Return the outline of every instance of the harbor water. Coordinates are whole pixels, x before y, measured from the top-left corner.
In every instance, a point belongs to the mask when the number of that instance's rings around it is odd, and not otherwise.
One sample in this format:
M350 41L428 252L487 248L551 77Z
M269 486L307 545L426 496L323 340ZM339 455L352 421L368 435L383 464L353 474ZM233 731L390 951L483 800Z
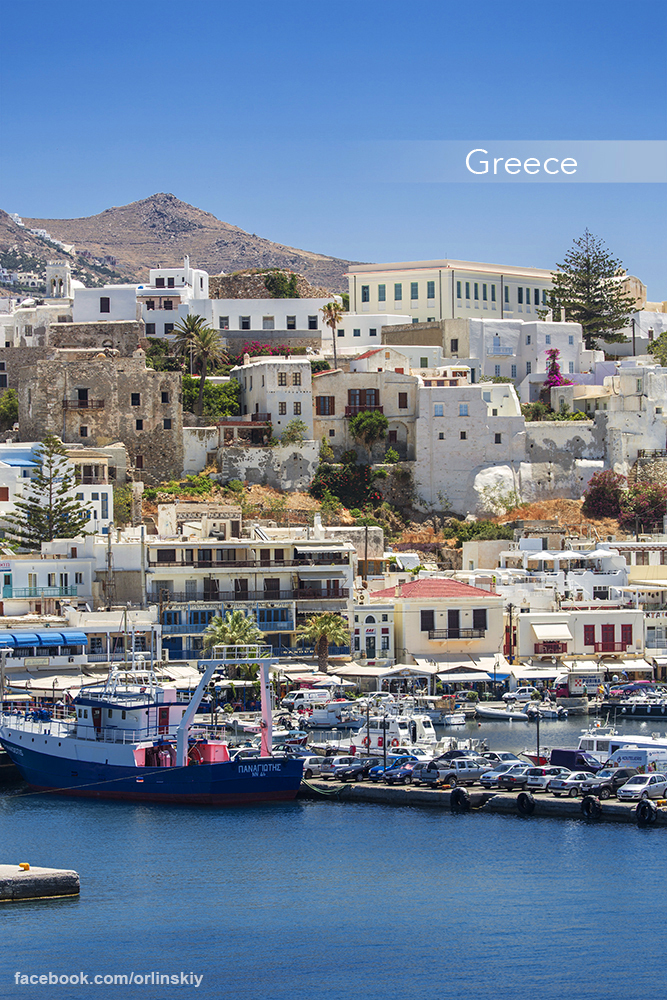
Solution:
M478 814L460 815L408 808L306 801L244 809L214 809L77 800L32 793L20 786L0 793L0 861L77 869L81 878L81 898L4 905L0 910L3 938L0 998L26 994L61 998L100 997L231 997L235 1000L292 1000L296 997L341 1000L361 996L366 1000L557 999L570 995L581 1000L622 1000L665 995L662 944L664 914L663 829ZM15 975L135 976L134 985L15 986ZM489 723L474 733L487 736L493 748L530 746L536 735L532 725ZM542 725L542 743L573 745L586 719ZM175 977L180 985L150 984L150 974Z

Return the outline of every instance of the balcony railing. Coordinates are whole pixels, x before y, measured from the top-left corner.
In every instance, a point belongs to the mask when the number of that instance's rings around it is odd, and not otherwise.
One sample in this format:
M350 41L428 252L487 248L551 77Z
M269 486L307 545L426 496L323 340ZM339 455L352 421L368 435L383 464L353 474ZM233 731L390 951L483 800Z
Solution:
M567 652L567 642L560 642L555 641L551 642L534 643L534 653L538 655L561 654Z
M197 624L175 625L164 625L162 629L163 635L201 635L207 627L205 624ZM293 631L296 627L294 623L290 621L268 622L261 621L256 623L260 630L269 632L286 631Z
M77 476L75 473L75 480L76 484L91 485L109 485L108 481L105 477L93 476Z
M164 561L149 558L148 564L152 567L212 568L223 568L274 569L279 570L285 568L301 567L305 568L310 567L314 568L332 565L349 565L343 557L333 557L314 560L300 559L271 561L253 560L211 560L197 559L189 561Z
M271 413L260 412L256 412L251 414L251 422L267 423L271 421Z
M89 399L85 400L78 399L74 400L62 400L62 408L66 410L102 409L104 408L104 400L97 400Z
M77 596L77 586L59 587L55 586L51 587L31 588L14 588L10 586L3 586L3 599L31 598L36 599L59 597L68 597Z
M494 346L488 347L486 352L487 356L512 356L515 352L513 348L509 346L503 346L498 345Z
M471 639L484 638L486 634L486 629L464 628L455 628L451 629L441 629L429 630L428 635L429 639Z
M596 653L615 652L626 652L628 648L632 643L619 642L615 641L603 641L594 643L594 650Z
M233 592L187 593L156 589L149 593L148 600L152 602L165 601L183 603L192 603L196 602L229 604L237 602L268 602L282 600L340 600L349 598L349 591L346 587L335 590L323 589L305 589L300 589Z
M363 405L346 405L345 410L345 417L352 417L364 412L377 411L383 414L383 406L379 404L367 404Z

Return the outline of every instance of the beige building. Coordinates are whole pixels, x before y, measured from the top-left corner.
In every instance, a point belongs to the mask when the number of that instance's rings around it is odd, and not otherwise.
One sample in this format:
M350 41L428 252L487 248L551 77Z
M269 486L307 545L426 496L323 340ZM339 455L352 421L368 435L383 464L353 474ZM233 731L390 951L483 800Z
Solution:
M363 460L369 459L365 449L354 441L349 430L349 420L359 413L367 411L380 411L388 418L388 430L386 439L374 447L373 460L380 460L389 446L397 451L402 460L414 460L416 445L415 434L419 378L396 371L346 372L338 369L315 374L312 379L314 403L314 440L320 440L324 437L331 446L337 459L346 451L355 449Z

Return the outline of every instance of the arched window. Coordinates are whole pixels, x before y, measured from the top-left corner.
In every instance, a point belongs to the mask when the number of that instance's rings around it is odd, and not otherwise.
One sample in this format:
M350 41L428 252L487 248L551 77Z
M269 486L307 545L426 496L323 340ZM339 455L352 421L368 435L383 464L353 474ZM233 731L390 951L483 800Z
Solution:
M370 615L368 615L365 619L365 623L368 624L375 624L376 620L374 616Z

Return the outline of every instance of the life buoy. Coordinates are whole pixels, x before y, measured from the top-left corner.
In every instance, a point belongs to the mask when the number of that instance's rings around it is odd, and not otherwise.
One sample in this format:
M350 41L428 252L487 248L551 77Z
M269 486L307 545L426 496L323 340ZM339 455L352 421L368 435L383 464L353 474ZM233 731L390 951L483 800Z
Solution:
M194 745L195 746L191 747L188 753L188 758L191 764L201 764L203 761L203 756L198 746Z
M592 795L587 795L582 798L580 807L582 815L588 820L599 820L602 814L602 806L599 798Z
M391 743L392 747L398 747L399 745L399 740L397 739L393 739Z
M654 802L648 799L643 799L638 804L635 811L637 825L642 827L651 825L655 822L657 815L657 808Z
M466 789L461 787L455 787L450 794L450 808L453 813L464 813L470 811L470 796Z
M535 800L532 794L522 791L517 798L517 809L520 814L526 816L532 815L535 808Z
M369 737L364 737L362 740L362 745L366 747L370 746L370 741Z

